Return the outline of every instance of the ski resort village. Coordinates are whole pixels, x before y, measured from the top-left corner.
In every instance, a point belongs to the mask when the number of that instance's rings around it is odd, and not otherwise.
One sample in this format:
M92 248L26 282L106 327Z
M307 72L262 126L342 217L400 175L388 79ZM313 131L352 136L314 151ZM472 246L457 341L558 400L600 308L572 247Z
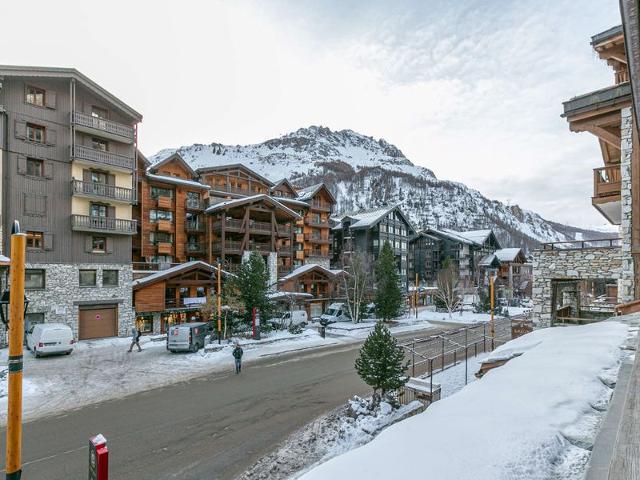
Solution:
M0 467L8 480L131 479L351 480L358 479L493 480L640 480L640 359L636 358L640 320L640 3L632 0L449 2L225 2L141 5L34 1L29 8L16 2L3 8L6 44L0 56Z

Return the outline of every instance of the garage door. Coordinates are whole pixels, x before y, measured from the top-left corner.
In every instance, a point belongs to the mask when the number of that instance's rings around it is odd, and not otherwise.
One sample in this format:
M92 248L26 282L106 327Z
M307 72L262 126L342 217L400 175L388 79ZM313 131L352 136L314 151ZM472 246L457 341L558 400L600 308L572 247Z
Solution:
M87 339L108 337L117 336L117 307L102 307L96 308L82 308L79 312L79 339Z

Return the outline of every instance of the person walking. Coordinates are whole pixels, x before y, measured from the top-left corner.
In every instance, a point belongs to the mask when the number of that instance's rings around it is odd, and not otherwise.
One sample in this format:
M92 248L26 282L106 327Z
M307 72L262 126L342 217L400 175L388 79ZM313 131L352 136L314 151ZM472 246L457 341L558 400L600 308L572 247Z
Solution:
M141 336L141 332L137 329L135 325L131 327L131 344L128 350L128 353L131 353L134 346L135 344L138 348L139 353L142 350L140 346L139 341Z
M236 343L232 353L235 360L236 375L237 373L238 375L241 371L241 360L243 355L243 351L239 344L240 343Z

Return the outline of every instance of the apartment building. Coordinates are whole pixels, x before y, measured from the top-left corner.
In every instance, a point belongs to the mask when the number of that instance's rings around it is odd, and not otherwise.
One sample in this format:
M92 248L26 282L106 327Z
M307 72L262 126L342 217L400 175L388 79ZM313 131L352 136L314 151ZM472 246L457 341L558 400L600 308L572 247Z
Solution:
M75 69L67 68L0 66L0 115L2 175L2 252L10 256L9 244L10 224L17 219L27 236L26 293L30 301L27 322L61 322L70 325L78 338L84 339L126 334L133 321L131 255L132 237L136 232L136 222L132 216L132 206L137 200L133 178L136 167L137 125L143 117L129 106Z
M417 276L419 286L434 285L436 281L438 272L442 266L441 253L442 241L439 237L420 231L409 239L409 249L408 264L409 284L415 284Z
M408 242L410 237L415 235L415 230L411 223L398 206L385 206L379 208L346 213L338 217L332 218L335 224L332 228L333 238L333 265L342 266L345 259L357 251L367 255L371 261L375 262L385 241L389 241L396 257L397 269L402 285L408 288L408 281L407 270L409 250Z
M552 325L583 318L592 319L611 315L616 305L632 302L638 298L637 279L639 274L640 236L640 194L637 189L630 187L640 179L640 163L638 158L637 129L633 111L632 83L637 80L630 72L623 26L617 26L591 37L591 46L599 58L607 63L613 70L613 84L573 98L563 103L562 117L566 119L572 132L588 132L594 136L600 148L602 163L593 169L593 187L592 204L611 224L619 226L619 235L595 241L582 240L548 243L534 253L533 274L534 315L542 324Z

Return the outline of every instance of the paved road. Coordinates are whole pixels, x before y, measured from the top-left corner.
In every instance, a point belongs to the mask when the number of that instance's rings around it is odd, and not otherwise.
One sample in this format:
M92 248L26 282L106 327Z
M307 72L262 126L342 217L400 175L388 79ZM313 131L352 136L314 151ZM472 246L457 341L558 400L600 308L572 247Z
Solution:
M244 372L238 376L232 373L200 378L83 408L63 415L41 419L25 424L23 448L23 478L30 480L78 479L87 477L88 454L87 439L98 432L104 434L109 441L111 478L120 480L173 479L232 479L294 431L312 419L344 402L350 395L367 393L368 389L352 368L360 345L349 345L329 348L308 350L261 359L247 365ZM4 428L0 434L0 464L4 466L5 434ZM398 336L404 338L433 333L434 329Z

